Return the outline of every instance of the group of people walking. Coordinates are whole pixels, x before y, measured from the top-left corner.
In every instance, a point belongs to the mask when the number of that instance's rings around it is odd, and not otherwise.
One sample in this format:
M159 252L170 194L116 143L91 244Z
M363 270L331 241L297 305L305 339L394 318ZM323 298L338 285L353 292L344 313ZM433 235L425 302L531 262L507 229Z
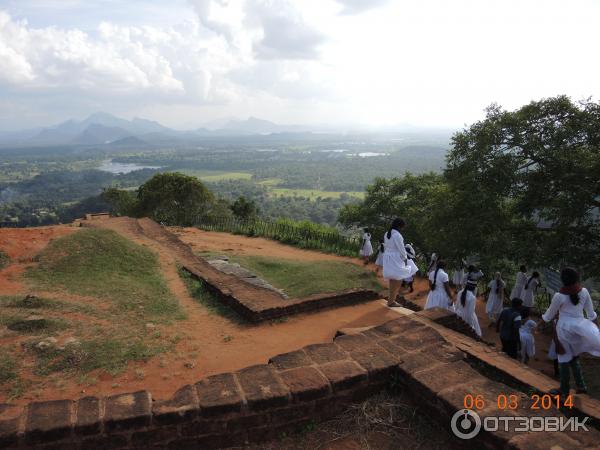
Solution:
M584 352L600 357L600 332L595 322L596 314L588 290L580 285L579 274L575 269L566 267L561 272L562 288L553 297L547 310L541 317L544 322L554 323L554 333L548 356L554 360L560 376L560 389L554 393L568 396L570 388L570 373L574 376L578 393L587 392L578 356ZM535 354L535 341L534 334L537 324L530 316L535 303L535 292L541 285L540 275L536 270L528 276L526 267L521 265L511 292L507 292L507 285L499 271L495 273L493 279L489 282L485 293L487 297L486 310L491 326L495 325L502 344L502 351L514 358L520 358L526 364ZM467 323L479 337L482 333L476 311L478 281L484 277L483 272L473 265L463 264L462 268L454 272L451 281L448 275L445 261L437 255L433 254L427 269L430 289L424 309L439 307L453 311ZM408 285L412 291L413 278L418 271L415 261L416 255L413 246L405 243L401 232L407 223L402 219L396 217L379 244L376 265L383 268L383 277L389 281L389 295L387 305L391 307L402 306L397 301L402 285ZM367 263L373 252L369 230L365 228L361 253ZM512 306L504 308L504 301L508 297ZM454 296L451 283L458 292Z

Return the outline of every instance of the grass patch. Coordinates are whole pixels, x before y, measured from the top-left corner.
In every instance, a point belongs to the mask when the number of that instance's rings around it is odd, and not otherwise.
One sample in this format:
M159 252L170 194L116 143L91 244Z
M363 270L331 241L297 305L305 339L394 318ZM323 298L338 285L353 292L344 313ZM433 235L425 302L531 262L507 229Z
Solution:
M10 259L6 253L1 250L0 251L0 270L10 264Z
M220 302L213 294L209 292L204 283L194 277L188 272L180 267L178 271L181 278L184 282L190 295L203 306L212 314L219 315L237 323L243 323L245 322L243 318L230 308Z
M273 188L269 190L269 195L276 197L303 197L312 200L316 200L319 196L323 199L330 198L339 199L343 193L351 197L359 199L364 199L364 192L351 191L345 192L325 191L313 189L304 189L282 188Z
M161 273L156 255L149 250L128 240L109 230L82 229L78 232L53 241L38 255L39 266L26 271L26 277L35 288L53 291L60 291L110 300L122 311L135 311L153 316L180 317L181 313L177 300L170 291Z
M6 325L8 329L23 334L43 334L54 333L68 328L68 324L64 320L51 318L37 317L35 319L29 318L29 319L16 316L7 321Z
M10 355L3 351L0 354L0 384L16 381L18 377L17 372L17 364L14 358Z
M126 369L128 361L146 361L152 357L167 350L167 345L150 347L139 339L116 339L99 339L85 340L76 345L70 345L63 349L53 348L42 350L35 347L36 341L29 342L28 348L37 353L37 359L36 374L43 376L56 372L61 372L85 374L97 369L102 369L114 376Z
M215 182L225 180L252 180L252 174L247 172L229 172L223 171L201 170L180 170L179 172L183 173L187 175L196 177L203 181L208 182Z
M338 261L300 261L270 258L259 256L237 256L233 259L244 267L252 271L277 288L281 289L293 298L303 297L313 294L339 291L352 288L358 288L371 289L379 291L381 288L374 274L357 265L351 263Z

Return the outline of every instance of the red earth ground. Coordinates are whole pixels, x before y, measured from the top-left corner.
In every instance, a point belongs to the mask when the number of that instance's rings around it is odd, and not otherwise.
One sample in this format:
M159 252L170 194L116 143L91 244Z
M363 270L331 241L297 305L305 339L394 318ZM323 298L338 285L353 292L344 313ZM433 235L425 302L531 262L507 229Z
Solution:
M110 228L131 240L155 251L158 255L165 279L187 313L187 319L177 322L176 330L158 327L164 337L178 333L182 338L173 352L155 357L146 362L130 363L126 371L114 377L104 373L90 374L89 379L97 379L92 383L80 383L74 379L49 380L10 402L20 404L33 400L46 400L64 398L74 399L88 395L109 395L143 389L149 390L155 399L167 399L182 385L195 382L209 375L238 369L255 364L265 363L272 356L297 349L312 343L330 342L338 329L376 325L397 317L397 313L385 306L385 302L378 301L290 317L285 321L252 325L239 324L217 315L211 314L191 297L177 272L176 255L168 247L140 233L127 221L113 219L103 222L102 227ZM86 301L85 297L31 291L20 277L27 266L35 264L32 259L50 240L78 230L68 226L56 226L24 229L0 229L0 248L10 256L13 263L0 272L0 295L21 295L32 294L65 300ZM174 232L196 252L224 252L247 255L256 255L307 261L314 260L340 260L361 264L360 260L294 248L271 240L190 229L173 228ZM536 345L539 359L531 362L532 366L552 375L552 364L544 357L550 339L538 333ZM485 340L500 345L494 329L489 328L483 300L479 298L477 310ZM416 279L415 292L406 296L415 303L424 306L428 288L426 280ZM10 344L10 339L0 336L0 345ZM25 379L31 374L22 373ZM7 400L2 394L0 401Z

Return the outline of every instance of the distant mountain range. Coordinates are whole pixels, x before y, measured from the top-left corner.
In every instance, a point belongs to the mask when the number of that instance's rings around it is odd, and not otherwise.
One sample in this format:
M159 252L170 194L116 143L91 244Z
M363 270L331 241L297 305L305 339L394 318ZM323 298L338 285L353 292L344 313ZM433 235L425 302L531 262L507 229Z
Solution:
M341 133L331 129L310 127L298 125L281 125L262 119L251 117L245 120L233 119L216 120L208 123L205 127L193 130L179 131L166 127L155 121L138 118L127 120L102 112L97 112L82 121L70 120L51 127L9 132L0 132L0 145L38 146L55 145L102 146L131 147L145 145L162 145L170 143L191 142L205 138L234 137L288 134L307 134L328 132L332 134Z

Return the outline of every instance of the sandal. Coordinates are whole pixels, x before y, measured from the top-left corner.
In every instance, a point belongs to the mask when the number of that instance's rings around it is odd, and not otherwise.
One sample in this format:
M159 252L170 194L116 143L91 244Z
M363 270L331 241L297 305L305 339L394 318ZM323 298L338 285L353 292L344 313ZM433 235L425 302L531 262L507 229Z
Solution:
M393 302L393 303L390 304L389 302L387 305L389 307L402 307L402 305L401 304L397 302Z

